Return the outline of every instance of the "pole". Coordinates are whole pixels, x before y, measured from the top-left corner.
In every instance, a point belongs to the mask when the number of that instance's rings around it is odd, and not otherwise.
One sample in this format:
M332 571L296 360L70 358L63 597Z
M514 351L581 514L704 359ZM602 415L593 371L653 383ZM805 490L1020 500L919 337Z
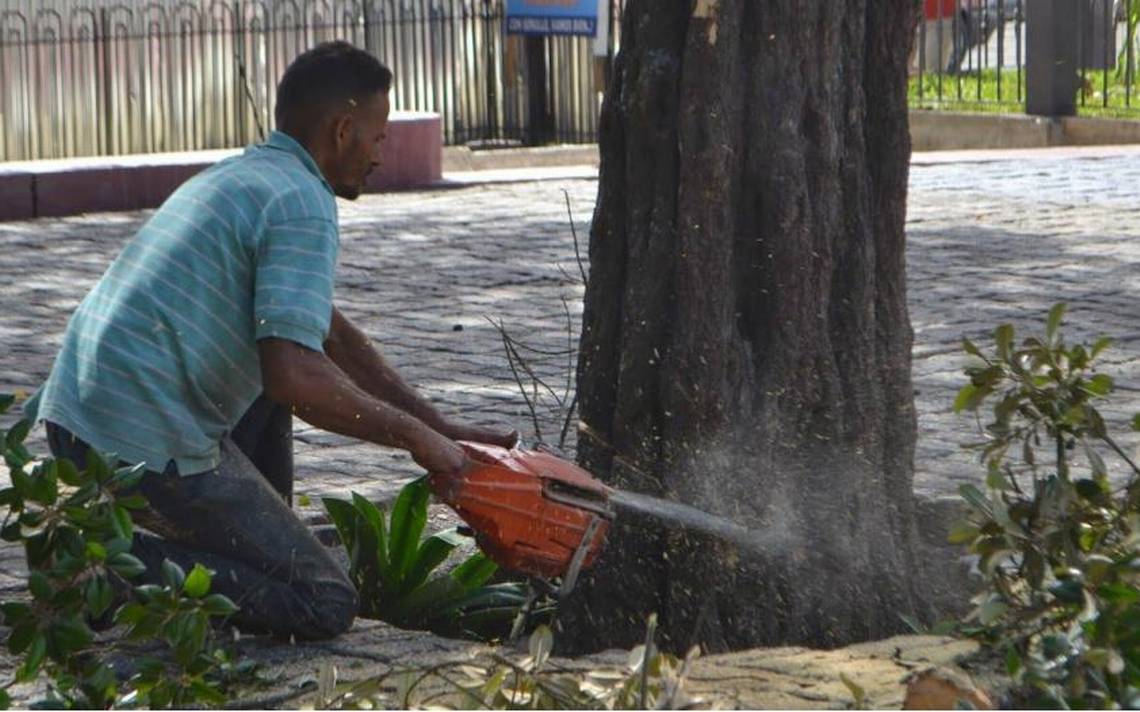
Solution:
M1028 114L1047 116L1069 116L1076 114L1076 92L1079 86L1078 65L1078 9L1075 0L1026 0L1026 71L1027 75L1026 110Z
M525 50L527 69L528 122L527 141L528 145L542 145L550 142L554 137L553 117L548 108L549 103L547 87L546 38L539 35L526 35L525 40Z

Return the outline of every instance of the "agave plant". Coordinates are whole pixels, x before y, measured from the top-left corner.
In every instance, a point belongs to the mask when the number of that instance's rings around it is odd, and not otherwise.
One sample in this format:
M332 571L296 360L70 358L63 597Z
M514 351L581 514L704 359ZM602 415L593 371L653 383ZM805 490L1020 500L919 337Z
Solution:
M488 584L498 566L479 551L446 572L442 569L464 538L455 527L423 538L430 492L425 477L407 484L400 492L388 517L383 509L354 492L350 500L321 498L349 556L350 576L360 595L360 616L382 620L402 628L429 630L440 635L488 640L505 638L527 597L525 584L517 582ZM553 612L552 606L540 606L533 616L540 620Z

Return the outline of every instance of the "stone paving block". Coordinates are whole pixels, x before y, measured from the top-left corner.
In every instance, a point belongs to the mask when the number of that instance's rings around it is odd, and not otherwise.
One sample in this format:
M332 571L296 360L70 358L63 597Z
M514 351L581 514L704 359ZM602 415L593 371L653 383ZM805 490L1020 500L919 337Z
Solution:
M21 220L33 217L35 212L34 175L28 172L16 171L0 171L0 220Z

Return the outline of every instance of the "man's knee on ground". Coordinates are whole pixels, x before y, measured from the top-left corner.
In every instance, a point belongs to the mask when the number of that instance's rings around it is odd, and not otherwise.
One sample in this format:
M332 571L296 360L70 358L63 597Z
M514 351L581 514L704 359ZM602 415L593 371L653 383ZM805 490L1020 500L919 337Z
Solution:
M325 639L334 637L348 631L352 626L358 610L358 595L351 583L346 580L342 583L321 585L314 592L314 598L311 604L312 615L305 628L297 632L297 637L309 639Z

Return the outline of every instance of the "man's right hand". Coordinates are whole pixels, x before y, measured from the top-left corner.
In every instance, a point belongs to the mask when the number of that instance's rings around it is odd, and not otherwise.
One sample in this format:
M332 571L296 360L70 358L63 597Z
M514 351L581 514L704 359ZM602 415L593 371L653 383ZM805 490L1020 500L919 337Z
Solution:
M410 449L411 454L416 463L432 474L447 475L457 474L463 469L467 459L462 447L456 442L425 426Z

